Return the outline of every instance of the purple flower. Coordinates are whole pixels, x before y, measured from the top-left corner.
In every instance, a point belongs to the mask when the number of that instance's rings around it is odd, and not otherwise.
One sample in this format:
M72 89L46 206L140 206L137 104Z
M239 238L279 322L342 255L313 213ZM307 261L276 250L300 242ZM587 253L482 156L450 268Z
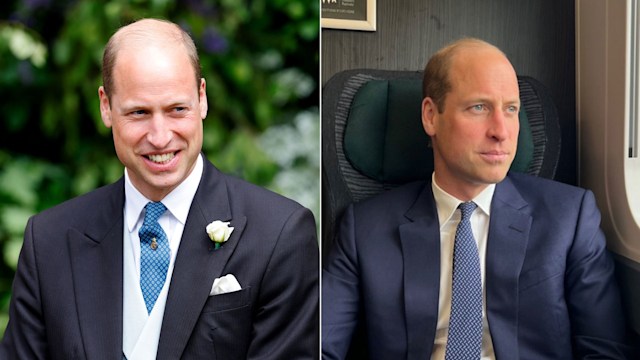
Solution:
M215 14L215 10L214 6L202 0L184 0L189 9L194 13L198 14L205 17L211 16Z
M27 85L31 85L34 81L34 76L32 66L30 62L25 60L18 62L17 72L22 83L22 84Z
M23 0L23 4L27 9L31 10L35 10L42 7L46 7L50 6L51 0Z
M212 27L208 27L204 32L202 38L202 42L203 48L206 52L211 53L221 53L227 50L228 46L228 41L216 30Z

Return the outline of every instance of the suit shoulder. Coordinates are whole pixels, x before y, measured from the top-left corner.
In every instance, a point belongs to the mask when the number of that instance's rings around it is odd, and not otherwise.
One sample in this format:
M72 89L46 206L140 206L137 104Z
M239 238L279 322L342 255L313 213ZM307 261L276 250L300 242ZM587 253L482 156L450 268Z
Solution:
M427 186L431 183L424 181L414 181L383 192L361 201L353 204L355 211L384 211L391 212L397 209L405 211L415 202L426 186Z
M584 201L585 197L593 197L592 193L588 190L577 186L564 183L549 179L523 174L510 173L508 178L524 199L531 204L547 204L553 208L557 208L559 203L572 208L577 206Z
M243 236L243 243L248 245L251 241L259 239L260 245L253 245L253 249L262 249L267 252L279 243L294 246L304 239L305 243L313 244L317 249L315 217L310 210L293 200L272 191L238 178L228 175L224 175L232 217L238 214L247 218L247 224L243 234L251 236Z
M122 178L118 181L65 201L57 205L43 211L33 217L35 220L52 224L64 224L70 226L84 224L97 213L96 209L100 209L109 204L113 204L117 202L123 203L124 199L124 192ZM120 193L121 198L117 198Z
M527 192L532 192L541 195L547 194L554 195L558 193L567 193L575 195L582 194L587 190L584 188L550 179L519 173L509 173L508 177L520 191Z
M294 200L270 190L233 176L224 174L226 183L230 196L230 201L239 205L241 201L244 208L256 208L260 209L266 207L273 209L277 209L281 212L293 212L304 207ZM241 196L232 196L235 194L244 194Z

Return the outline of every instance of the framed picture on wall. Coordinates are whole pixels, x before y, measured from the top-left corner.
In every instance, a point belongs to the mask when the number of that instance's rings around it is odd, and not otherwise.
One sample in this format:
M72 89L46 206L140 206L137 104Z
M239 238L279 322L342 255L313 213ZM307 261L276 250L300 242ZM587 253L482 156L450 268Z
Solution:
M372 31L376 31L376 0L321 0L321 27L326 28L354 30Z

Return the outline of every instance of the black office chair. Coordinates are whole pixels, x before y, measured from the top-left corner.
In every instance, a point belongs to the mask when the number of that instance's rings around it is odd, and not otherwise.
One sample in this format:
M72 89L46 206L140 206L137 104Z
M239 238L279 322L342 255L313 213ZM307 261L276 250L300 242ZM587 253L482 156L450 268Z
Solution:
M350 203L359 201L386 190L414 180L428 179L433 170L433 153L421 124L422 72L373 70L361 69L344 71L336 74L323 86L322 105L322 254L327 255L333 241L336 225L345 207ZM510 170L548 178L554 178L560 154L560 128L556 109L546 88L532 77L518 76L522 107L519 115L520 127L517 153ZM367 359L365 337L363 321L359 321L347 359Z

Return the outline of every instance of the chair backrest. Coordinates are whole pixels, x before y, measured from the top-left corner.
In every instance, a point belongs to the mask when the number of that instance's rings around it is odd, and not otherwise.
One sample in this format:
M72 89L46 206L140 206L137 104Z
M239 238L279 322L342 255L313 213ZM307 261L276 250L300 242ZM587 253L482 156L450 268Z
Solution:
M429 144L430 140L422 128L421 118L422 86L422 72L359 69L340 72L333 76L323 88L322 105L322 150L323 202L322 207L323 253L327 254L333 240L335 226L344 209L349 203L359 201L404 183L428 178L433 170L433 154ZM535 79L525 76L518 76L522 109L519 115L520 129L517 154L510 170L548 178L554 177L560 155L560 129L557 111L546 88Z

